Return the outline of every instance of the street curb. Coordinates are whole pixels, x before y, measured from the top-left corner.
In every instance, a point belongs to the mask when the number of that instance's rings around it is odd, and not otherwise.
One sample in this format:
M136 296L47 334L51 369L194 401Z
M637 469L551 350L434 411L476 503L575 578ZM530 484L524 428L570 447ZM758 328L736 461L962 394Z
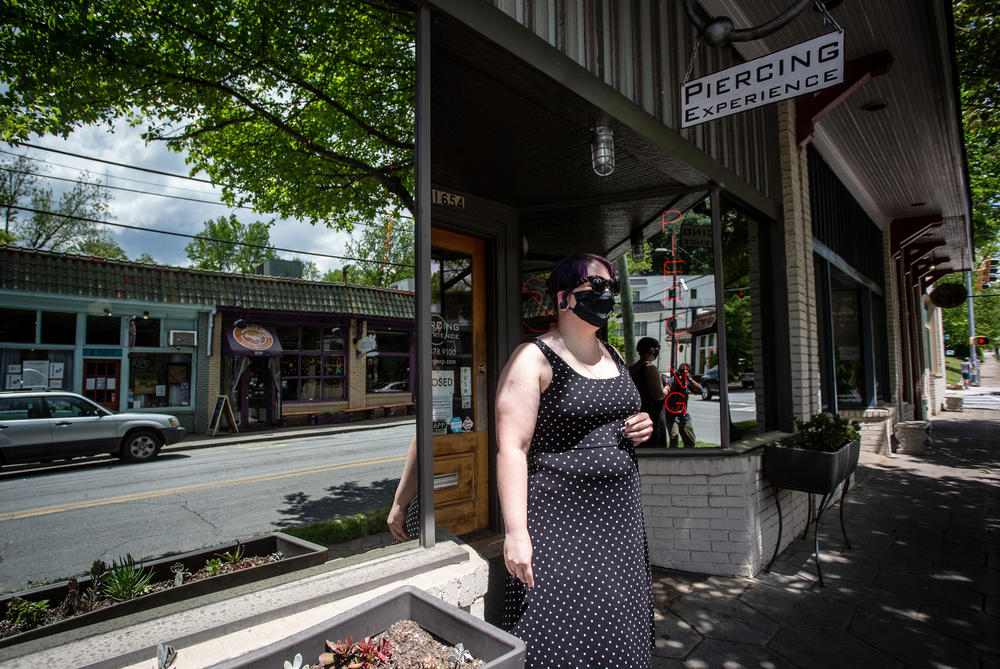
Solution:
M318 436L376 430L386 427L391 427L410 424L415 426L416 420L412 417L400 417L400 419L384 419L376 423L322 427L315 427L311 429L285 428L289 431L269 431L240 435L232 435L227 433L208 438L198 435L198 439L190 441L184 440L161 448L161 453L189 450L194 450L245 443L250 443L280 439Z

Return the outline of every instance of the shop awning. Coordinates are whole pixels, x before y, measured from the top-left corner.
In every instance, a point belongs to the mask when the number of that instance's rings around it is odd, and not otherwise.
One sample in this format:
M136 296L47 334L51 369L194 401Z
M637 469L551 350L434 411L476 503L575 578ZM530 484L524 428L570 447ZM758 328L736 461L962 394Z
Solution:
M283 350L275 334L262 325L250 324L239 327L231 323L224 326L225 332L225 354L239 356L249 356L262 357L279 356L283 354Z

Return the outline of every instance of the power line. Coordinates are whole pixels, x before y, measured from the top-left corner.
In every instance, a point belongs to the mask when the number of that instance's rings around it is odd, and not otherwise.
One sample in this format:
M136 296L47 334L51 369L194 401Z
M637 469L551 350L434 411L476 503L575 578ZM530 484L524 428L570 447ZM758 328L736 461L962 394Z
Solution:
M219 187L210 181L187 176L174 174L149 168L125 164L66 151L48 148L26 143L18 145L35 149L108 164L115 166L158 174L174 178L186 179ZM253 207L236 206L232 207L222 202L207 201L181 196L169 195L96 183L91 185L135 193L216 205L258 213ZM88 183L90 182L74 181L66 178L34 173L22 173L35 176L77 183ZM412 224L412 216L400 215L397 220L398 223L407 223ZM369 226L377 224L366 222L359 222L355 225ZM0 150L0 152L12 155L19 156L20 154ZM24 156L31 160L46 161L29 156ZM151 185L162 185L168 188L172 187L161 184L147 184Z
M412 264L397 263L389 261L373 260L321 253L313 251L305 251L273 246L254 244L238 241L220 239L171 231L160 230L94 219L56 212L52 212L11 204L3 207L37 214L54 216L83 222L148 232L191 239L195 239L238 246L242 246L264 250L270 249L289 253L309 255L334 259L389 265L397 267L413 268Z
M222 206L232 209L241 209L249 211L254 211L250 208L240 206L232 207L222 202L204 200L178 195L164 194L112 185L85 181L32 172L16 170L9 168L1 168L12 173L26 175L78 184L87 185L133 193L193 202Z
M121 176L112 174L107 174L104 176L119 180L141 184L148 186L153 186L185 191L200 194L207 194L204 189L187 188L175 186L154 182L150 182ZM0 149L0 153L26 159L36 163L40 163L70 170L78 170L81 168L65 164L46 160L26 154L20 154L16 152Z
M214 186L218 185L210 180L167 172L144 167L126 164L108 160L61 150L25 143L19 143L18 146L23 146L38 150L56 153L68 156L102 163L124 168L147 172L164 176L209 184Z

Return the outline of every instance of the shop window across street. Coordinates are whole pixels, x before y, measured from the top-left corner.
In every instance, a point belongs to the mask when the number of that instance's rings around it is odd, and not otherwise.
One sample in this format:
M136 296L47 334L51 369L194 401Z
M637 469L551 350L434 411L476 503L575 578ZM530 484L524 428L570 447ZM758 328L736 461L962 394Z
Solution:
M278 338L284 352L281 359L282 401L293 402L300 401L341 400L346 398L344 335L343 326L280 326L276 328Z
M380 330L367 333L375 340L376 349L366 353L366 393L399 392L410 392L410 332Z

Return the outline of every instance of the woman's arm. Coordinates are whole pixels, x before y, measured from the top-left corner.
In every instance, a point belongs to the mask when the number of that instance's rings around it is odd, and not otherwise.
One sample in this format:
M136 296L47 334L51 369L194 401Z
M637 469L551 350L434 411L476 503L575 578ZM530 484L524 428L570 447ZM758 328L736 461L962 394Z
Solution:
M402 472L387 519L387 524L391 533L395 539L402 542L412 539L405 533L405 521L408 503L416 496L418 490L416 466L416 439L415 435L408 448Z
M530 588L534 585L531 565L532 547L527 524L527 456L534 430L543 383L547 386L546 372L549 366L539 349L534 344L524 344L516 350L500 375L496 400L496 416L498 449L497 460L498 489L505 527L504 559L507 570Z
M651 398L658 400L663 400L667 395L667 389L664 385L659 372L655 365L651 364L647 364L644 368L645 381L648 393Z

